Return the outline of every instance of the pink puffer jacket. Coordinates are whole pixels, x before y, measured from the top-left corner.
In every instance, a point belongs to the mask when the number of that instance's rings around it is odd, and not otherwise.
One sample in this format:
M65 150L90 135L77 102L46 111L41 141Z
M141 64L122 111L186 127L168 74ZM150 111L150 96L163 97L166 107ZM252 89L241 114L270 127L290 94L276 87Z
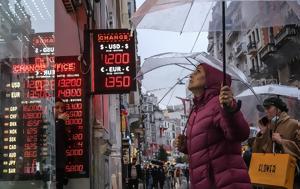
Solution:
M191 186L192 189L252 189L246 166L241 155L241 142L248 138L250 130L248 125L240 111L234 114L230 114L226 112L221 108L218 97L222 81L222 72L219 71L206 64L202 64L207 73L207 83L205 93L200 97L194 99L194 107L188 121L188 126L186 134L186 144L185 153L187 153L189 158ZM228 76L227 84L231 83L230 77Z

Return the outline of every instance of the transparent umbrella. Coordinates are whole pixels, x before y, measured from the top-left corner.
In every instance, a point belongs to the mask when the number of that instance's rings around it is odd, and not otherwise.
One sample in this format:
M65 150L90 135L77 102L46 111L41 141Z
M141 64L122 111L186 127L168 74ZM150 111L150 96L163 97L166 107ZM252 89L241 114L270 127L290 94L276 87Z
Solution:
M223 83L226 84L226 35L226 31L247 31L253 28L262 28L287 25L300 23L298 16L300 15L300 4L296 1L286 1L270 0L266 1L242 0L233 1L205 0L146 0L133 16L131 20L135 28L149 29L170 31L179 32L195 32L210 31L222 31L223 35L222 40L223 49L222 53L223 59L223 67L224 79Z
M159 94L163 97L157 102L160 103L168 95L179 87L184 84L184 81L188 78L192 71L194 71L196 66L200 64L205 63L221 71L222 71L222 62L219 60L203 52L191 53L179 53L169 52L171 53L166 53L155 55L145 59L140 71L137 75L138 78L145 78L151 81L151 78L147 77L150 72L154 72L159 69L164 69L169 72L173 71L173 74L166 74L167 78L172 79L172 85L169 87L164 87L164 85L167 81L163 78L164 82L154 84L155 89L149 91L159 91L164 93ZM247 88L251 91L252 89L247 79L246 75L242 72L235 66L230 64L226 66L227 68L227 73L231 76L233 81L232 85L235 92L238 93ZM175 71L172 67L182 68L180 74L176 75ZM254 90L251 94L255 95ZM175 75L176 79L172 77ZM152 74L156 75L157 78L157 74Z
M143 4L132 17L131 20L135 27L139 29L149 29L169 31L180 32L218 31L223 31L222 22L225 16L226 30L237 31L246 31L255 27L263 28L268 27L281 26L300 23L297 16L300 16L299 2L295 0L284 1L276 0L264 0L260 1L256 0L233 0L229 1L213 0L146 0ZM223 4L225 9L223 11L222 9Z
M298 111L300 107L300 91L297 87L293 87L284 85L270 84L271 85L266 85L254 87L253 86L252 91L248 89L242 92L235 97L240 100L247 101L247 106L242 106L242 109L241 109L249 123L256 124L256 120L261 116L259 112L263 112L263 108L261 106L263 100L269 97L275 96L276 97L281 98L287 105L289 110L289 115L297 119L300 119L300 115ZM256 96L253 95L255 92Z

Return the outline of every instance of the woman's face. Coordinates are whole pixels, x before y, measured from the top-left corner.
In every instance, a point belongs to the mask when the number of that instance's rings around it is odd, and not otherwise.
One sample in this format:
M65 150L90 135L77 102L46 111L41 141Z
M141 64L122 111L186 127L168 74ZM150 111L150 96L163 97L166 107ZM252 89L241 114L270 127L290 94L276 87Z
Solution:
M268 106L270 107L266 107L265 110L266 113L269 120L270 120L274 117L279 113L279 110L274 106Z
M206 80L206 74L204 68L202 66L198 66L194 72L190 75L190 79L188 87L189 90L193 92L193 91L198 90L202 88L204 88Z
M65 111L65 106L63 102L56 102L55 104L54 111L55 117L58 117L58 115L64 113Z

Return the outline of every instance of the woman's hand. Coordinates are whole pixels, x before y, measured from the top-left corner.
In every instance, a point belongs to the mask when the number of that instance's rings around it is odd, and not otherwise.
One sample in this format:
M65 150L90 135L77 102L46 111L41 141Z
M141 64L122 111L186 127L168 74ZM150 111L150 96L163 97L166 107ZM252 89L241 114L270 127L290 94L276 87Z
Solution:
M273 133L272 138L272 140L279 144L282 144L282 138L279 133Z
M229 86L223 86L221 89L219 97L219 101L222 107L224 106L222 105L228 105L226 106L232 107L233 101L233 94Z

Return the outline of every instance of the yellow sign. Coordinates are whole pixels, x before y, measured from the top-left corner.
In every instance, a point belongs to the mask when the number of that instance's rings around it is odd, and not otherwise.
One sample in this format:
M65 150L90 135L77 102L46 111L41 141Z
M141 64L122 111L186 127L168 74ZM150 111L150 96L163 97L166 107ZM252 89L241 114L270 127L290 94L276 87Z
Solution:
M272 187L272 186L277 187L289 189L293 189L294 178L295 170L296 159L288 154L271 154L269 153L265 154L257 153L253 153L252 156L249 172L250 177L253 184Z

